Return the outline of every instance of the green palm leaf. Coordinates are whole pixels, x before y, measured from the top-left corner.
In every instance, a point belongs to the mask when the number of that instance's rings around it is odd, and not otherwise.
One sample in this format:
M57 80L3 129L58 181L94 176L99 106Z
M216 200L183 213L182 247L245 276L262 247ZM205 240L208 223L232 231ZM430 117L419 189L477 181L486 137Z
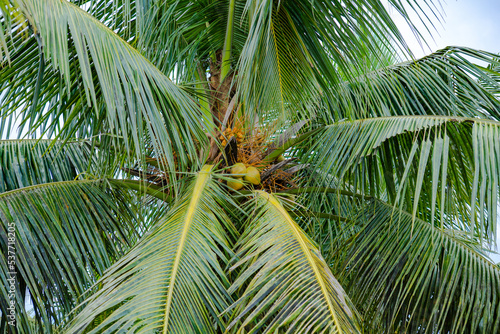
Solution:
M85 172L89 166L90 152L90 145L86 142L77 142L69 143L64 146L59 142L54 143L50 140L0 140L0 193L28 186L45 183L63 181L69 181L74 179L81 173Z
M242 50L238 66L240 91L243 99L248 105L249 112L256 110L261 117L267 112L274 111L271 117L276 117L276 115L293 117L297 109L304 107L310 112L317 96L315 84L316 83L307 53L287 7L271 1L261 1L256 4L247 3L245 8L252 19L248 38ZM297 94L300 89L301 95Z
M229 286L229 282L222 268L231 254L226 229L233 230L227 216L217 202L225 196L212 179L211 172L212 166L205 166L198 174L195 181L185 194L157 224L157 228L147 235L117 263L111 267L99 283L103 287L90 297L86 306L66 330L70 333L80 332L86 329L93 333L104 331L111 332L130 332L139 333L157 331L172 333L214 333L219 329L225 329L224 319L217 316L229 306L232 300L226 291ZM95 325L95 318L104 314Z
M316 185L338 188L386 199L404 209L412 212L414 217L418 217L432 223L436 219L439 224L469 232L480 240L485 239L490 243L494 240L496 233L499 170L497 161L500 156L499 139L499 122L467 118L434 116L408 116L399 117L376 118L364 120L339 122L327 127L324 132L314 139L318 144L312 146L310 163L318 173L309 181ZM433 185L428 189L422 189L425 184ZM318 194L316 200L321 200Z
M119 189L110 188L100 181L64 181L31 186L6 192L0 194L0 225L2 256L0 258L0 277L2 284L0 303L2 310L7 310L9 285L7 279L14 277L17 283L15 292L16 312L19 317L18 326L28 333L29 316L25 306L25 300L31 300L40 326L50 333L52 324L61 323L64 313L68 313L76 304L81 296L96 280L134 241L134 215L127 203L127 195ZM11 261L15 261L15 265L11 267ZM26 288L30 296L26 297ZM13 255L15 260L7 255Z
M241 273L231 288L230 292L240 291L242 297L233 305L235 309L232 322L229 328L238 333L272 333L282 330L295 333L328 332L343 333L359 333L356 312L340 284L335 279L312 241L293 220L275 196L258 190L255 194L255 202L249 206L250 217L244 233L238 243L238 261L232 268L242 266Z
M354 242L349 242L344 253L346 257L340 277L348 292L365 315L366 329L371 332L392 331L416 333L421 332L466 333L496 333L500 328L500 269L486 257L481 245L472 241L463 233L445 228L435 228L430 224L419 219L414 221L410 213L396 210L391 206L375 200L359 213L358 222L364 225Z
M285 333L500 332L499 272L486 256L496 240L500 169L500 63L497 55L463 47L448 47L423 58L406 62L411 56L390 11L399 13L418 37L411 11L430 30L434 16L439 19L438 1L395 0L325 1L303 0L0 0L0 138L33 138L28 140L0 140L0 334L12 331L6 323L9 303L15 299L19 332L116 333ZM246 165L248 175L227 174L235 162ZM17 263L8 252L14 242ZM232 192L234 182L244 188ZM9 286L13 269L16 283Z
M207 67L209 57L223 47L228 2L199 1L193 2L177 0L149 3L146 8L142 9L143 13L137 13L136 17L139 22L138 43L138 48L145 51L145 56L153 62L162 72L175 75L176 80L180 82L196 82L198 67L204 74ZM168 50L168 52L158 52L158 50ZM201 77L201 81L206 81L206 77ZM163 32L158 35L158 31Z
M498 58L495 54L463 47L448 47L415 61L407 61L364 74L341 85L330 88L328 96L332 117L336 119L360 119L371 117L406 115L434 115L470 117L500 120L500 103L497 98L500 88L497 72L479 65L474 62L485 63L492 67L498 66Z
M42 96L41 101L51 101L58 96L67 98L63 109L69 111L63 114L64 128L68 129L70 135L74 134L76 128L86 119L92 130L93 136L104 131L119 137L127 149L135 148L139 151L145 144L145 136L151 137L151 143L159 156L166 157L162 162L167 169L174 170L173 150L177 152L179 166L185 169L188 163L197 162L197 152L195 148L195 140L204 143L208 141L204 129L211 129L211 118L202 112L190 97L132 47L101 23L79 8L65 1L51 0L41 2L24 0L18 2L18 7L39 35L46 61L50 63L52 70L58 72L64 80L59 83L58 89L51 88ZM17 110L25 100L12 97L9 101L11 110ZM43 116L36 114L43 110L36 107L25 116L35 120ZM13 14L3 12L5 17ZM49 82L45 81L45 85L52 87ZM68 34L72 38L68 44ZM82 114L84 119L77 119ZM56 113L57 107L51 114Z
M240 76L238 82L240 93L248 108L247 113L257 112L260 117L273 119L283 117L292 120L317 116L319 107L319 98L333 87L337 88L347 78L354 78L359 72L359 68L365 68L369 57L373 56L375 62L384 62L380 55L397 52L398 46L405 48L405 43L395 26L386 8L378 1L358 1L354 3L334 1L321 2L313 1L281 1L264 0L255 2L247 1L244 8L248 14L250 27L247 40L241 52L236 70ZM414 5L414 1L406 1L413 12L422 13L425 6ZM400 1L390 1L388 6L400 11L404 9ZM335 99L334 94L323 97ZM435 11L428 3L430 11Z

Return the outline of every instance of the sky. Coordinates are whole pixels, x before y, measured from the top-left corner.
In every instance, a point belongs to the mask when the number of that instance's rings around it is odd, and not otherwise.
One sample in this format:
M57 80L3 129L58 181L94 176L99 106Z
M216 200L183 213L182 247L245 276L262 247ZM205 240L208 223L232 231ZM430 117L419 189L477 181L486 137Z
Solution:
M439 8L441 14L440 21L434 18L435 29L431 31L432 35L424 35L429 46L422 47L404 21L397 13L392 12L393 18L401 31L415 57L418 58L447 46L463 46L482 50L500 54L500 0L449 0L441 3ZM492 254L491 257L496 262L500 262L500 254ZM500 233L497 237L497 243L500 249ZM416 16L412 16L415 23ZM418 0L421 4L424 0Z
M435 28L432 32L432 37L426 36L426 39L431 49L428 48L422 49L414 37L410 29L405 26L404 22L396 12L392 14L415 56L419 58L431 52L447 46L464 46L496 53L500 53L500 0L448 0L442 2L438 7L442 16L439 22L434 18ZM424 3L424 0L416 0L420 3Z

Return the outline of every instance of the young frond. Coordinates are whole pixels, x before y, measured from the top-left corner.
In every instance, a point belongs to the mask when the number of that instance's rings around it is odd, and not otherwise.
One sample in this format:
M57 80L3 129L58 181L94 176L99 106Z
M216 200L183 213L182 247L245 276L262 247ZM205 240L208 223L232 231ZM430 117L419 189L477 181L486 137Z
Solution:
M197 175L193 183L186 192L156 224L154 229L149 233L118 262L109 269L99 282L100 289L88 298L84 307L66 329L67 333L99 333L103 331L116 332L149 333L155 331L174 333L214 333L225 328L225 317L218 317L233 301L227 290L230 284L223 269L231 254L227 230L234 230L226 214L218 203L224 194L213 179L211 173L212 166L205 166Z
M231 333L274 333L281 330L296 333L330 332L335 333L360 333L358 314L343 289L332 274L317 248L311 240L297 224L275 196L259 190L255 194L255 200L248 205L249 219L245 227L245 231L238 242L237 262L233 265L232 270L241 267L239 276L231 287L230 292L239 292L241 296L235 304L231 323L229 327Z

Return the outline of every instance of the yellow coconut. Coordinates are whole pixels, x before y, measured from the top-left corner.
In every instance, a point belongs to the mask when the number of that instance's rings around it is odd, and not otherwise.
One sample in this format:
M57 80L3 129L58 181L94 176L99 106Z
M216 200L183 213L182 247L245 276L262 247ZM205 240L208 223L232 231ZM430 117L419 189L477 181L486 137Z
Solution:
M276 160L278 161L276 162L281 162L285 160L286 159L282 156L284 155L280 155Z
M241 177L233 179L227 181L227 186L231 189L237 191L244 187L242 186L244 185Z
M236 164L232 166L231 171L232 174L246 174L247 170L247 169L244 164L240 163L236 163Z
M248 167L244 178L245 180L246 181L251 183L255 185L259 185L261 181L261 178L260 173L257 168L253 167Z

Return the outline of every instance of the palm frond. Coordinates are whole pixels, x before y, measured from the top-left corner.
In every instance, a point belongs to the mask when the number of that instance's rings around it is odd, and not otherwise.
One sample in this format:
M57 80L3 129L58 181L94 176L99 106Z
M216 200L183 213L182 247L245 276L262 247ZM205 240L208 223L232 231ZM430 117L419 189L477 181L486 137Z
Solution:
M143 2L124 0L94 1L90 3L83 0L71 1L80 6L84 5L86 11L135 46L157 67L166 74L172 74L181 81L189 74L192 81L193 70L203 61L207 61L211 53L223 48L228 2L215 2L208 0L203 0L192 2L181 0L174 0ZM237 33L239 42L235 44L237 50L241 50L242 41L241 33ZM235 31L240 31L243 26L240 21L235 27ZM241 18L240 13L236 17Z
M51 332L51 326L59 324L78 302L80 297L97 279L138 237L134 232L134 223L135 215L130 207L127 194L119 189L109 187L101 181L65 181L37 185L5 192L0 195L0 245L2 250L0 276L2 283L0 302L2 314L8 314L7 307L10 300L8 279L12 279L16 282L14 291L16 313L19 317L19 326L27 332L29 318L25 303L31 299L40 326L47 332Z
M108 27L110 29L126 41L134 45L141 34L145 31L140 29L141 23L139 23L150 9L152 4L151 2L142 2L130 0L96 0L92 1L84 0L68 0L72 3L81 8Z
M346 79L355 77L359 72L359 68L372 67L370 63L385 63L385 55L396 53L398 48L406 50L406 44L383 3L379 1L344 2L336 1L319 2L315 1L281 1L264 0L260 1L247 1L246 8L251 26L248 37L240 57L238 67L240 91L250 113L256 111L262 118L279 117L286 113L287 118L308 118L314 116L318 110L318 100L321 94L329 91L329 87L335 87ZM417 5L412 1L404 2L428 24L433 20L428 20L423 6ZM389 7L394 7L406 19L409 14L400 1L389 1ZM430 5L430 12L435 13L438 11Z
M432 224L418 219L414 220L410 213L395 209L390 205L375 200L364 208L359 214L358 220L363 226L355 240L348 242L340 252L346 256L345 261L338 271L340 279L356 304L365 316L365 328L368 332L451 333L494 333L500 330L500 269L486 257L481 245L470 240L466 234L445 228L436 228Z
M2 112L0 116L5 119L0 125L0 137L9 138L29 135L34 136L35 129L39 138L43 134L50 138L56 134L62 132L68 137L76 136L80 138L87 138L96 134L103 125L93 121L93 106L87 104L85 95L82 90L84 84L81 80L76 55L76 50L68 37L68 52L71 56L70 63L72 86L69 94L64 94L65 83L59 71L44 57L42 41L18 9L11 4L0 11L0 20L3 20L6 40L5 49L10 57L2 59L0 77ZM112 6L106 6L106 1L98 1L90 3L85 1L74 1L80 5L84 5L96 18L123 38L128 40L126 34L122 33L126 29L127 25L119 11L124 5L123 3ZM97 74L93 72L97 99L101 99ZM64 120L76 113L80 116L75 120L65 125ZM114 15L112 21L109 15ZM117 9L115 13L111 8Z
M105 330L111 332L130 332L139 333L157 331L173 333L214 333L225 328L224 318L217 317L233 301L227 291L229 283L222 268L231 255L227 232L234 229L218 202L226 196L212 179L211 170L213 166L205 166L198 174L192 185L185 194L158 223L156 228L145 237L105 274L98 284L103 287L90 297L87 304L66 330L70 333L83 332L86 328L91 334Z
M86 171L89 165L90 154L90 145L86 142L77 142L69 143L64 146L59 142L54 143L50 140L0 140L0 193L37 184L62 181L69 181L74 179L80 174Z
M140 25L139 29L138 44L139 49L144 50L146 57L152 61L163 73L174 74L176 79L181 82L193 82L196 78L195 74L199 68L205 73L210 55L223 48L225 27L227 12L227 2L198 1L193 2L174 0L151 3L150 8L141 15L137 15ZM201 81L207 81L205 76Z
M240 56L238 67L238 85L243 100L247 105L247 111L249 118L253 121L251 114L255 111L260 117L274 118L297 117L297 108L311 112L318 94L316 86L316 82L307 53L291 16L290 9L273 1L266 0L255 3L247 1L245 9L251 18L249 34Z
M242 266L241 273L229 291L237 291L242 295L234 305L233 319L229 328L238 333L273 333L284 330L295 333L328 332L343 333L358 333L357 315L342 287L333 276L314 244L295 222L275 196L258 190L255 194L255 201L249 205L250 217L244 233L238 243L237 262L232 269Z
M497 229L497 213L500 146L499 122L469 118L430 116L408 116L400 117L374 118L366 120L338 122L328 127L323 133L314 139L315 144L309 149L311 158L309 162L316 173L308 180L312 184L343 189L380 198L411 212L414 216L439 225L466 231L476 238L494 243ZM423 185L430 185L425 191ZM316 200L321 200L318 194Z
M290 214L295 216L295 220L303 229L316 243L327 264L338 264L342 259L338 251L343 249L345 241L351 238L355 238L360 229L357 219L361 209L366 202L372 199L372 197L351 192L344 189L320 187L307 187L285 190L279 195L288 196L288 201L292 201ZM307 172L311 172L311 170L306 170L303 177L307 177ZM321 200L317 200L317 195L321 195Z
M68 2L55 0L35 1L24 0L19 2L19 9L28 19L29 23L40 37L46 62L50 63L50 69L60 74L61 78L55 85L44 79L41 87L42 95L39 102L47 101L50 112L46 114L45 109L37 106L25 112L23 118L41 120L41 124L63 122L62 128L67 130L67 136L74 134L75 129L83 123L90 127L92 135L107 133L113 134L118 142L123 143L127 148L140 150L144 145L146 135L150 138L153 146L158 155L165 158L161 160L166 170L174 171L176 163L178 168L186 170L189 163L197 163L196 142L207 143L206 129L211 129L211 118L206 113L202 112L191 97L176 85L137 51L105 26L78 7ZM18 98L16 94L3 101L10 105L9 110L26 109L29 104L25 95ZM174 163L173 151L178 155ZM16 40L23 41L16 33ZM28 67L33 73L33 66Z
M498 56L488 52L462 47L448 47L415 61L408 61L376 70L347 81L342 85L332 87L326 95L331 109L331 117L338 120L343 118L360 119L371 117L406 115L434 115L468 117L477 117L487 119L500 120L500 103L498 99L500 91L500 81L497 73L492 68L499 66ZM491 69L478 64L486 63Z

